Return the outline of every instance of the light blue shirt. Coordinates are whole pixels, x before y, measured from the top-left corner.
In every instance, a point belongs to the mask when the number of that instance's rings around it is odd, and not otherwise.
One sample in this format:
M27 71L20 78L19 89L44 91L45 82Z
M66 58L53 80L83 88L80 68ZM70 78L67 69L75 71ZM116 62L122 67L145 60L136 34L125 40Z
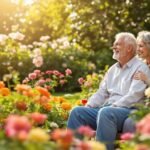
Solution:
M143 81L133 79L133 74L134 76L135 72L140 71L144 72L147 76L150 76L150 71L148 66L140 60L138 58L134 57L125 65L121 68L119 64L119 63L114 64L108 71L105 76L99 87L98 91L89 98L87 105L89 105L93 107L99 107L106 104L113 104L119 107L130 107L134 106L134 104L143 102L144 96L144 92L147 86Z

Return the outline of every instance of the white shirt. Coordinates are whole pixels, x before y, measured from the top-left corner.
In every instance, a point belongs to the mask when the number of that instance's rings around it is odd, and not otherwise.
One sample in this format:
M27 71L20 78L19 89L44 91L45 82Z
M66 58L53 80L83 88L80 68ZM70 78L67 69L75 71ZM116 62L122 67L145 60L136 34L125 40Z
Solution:
M147 86L143 81L133 79L133 76L135 72L139 71L143 71L146 75L150 76L150 71L147 65L140 60L138 58L134 57L125 65L124 65L122 69L119 64L119 63L114 64L108 71L100 85L100 86L97 92L90 97L87 104L93 107L99 107L106 104L113 104L119 107L132 107L134 104L142 102L144 97L144 93L145 89Z

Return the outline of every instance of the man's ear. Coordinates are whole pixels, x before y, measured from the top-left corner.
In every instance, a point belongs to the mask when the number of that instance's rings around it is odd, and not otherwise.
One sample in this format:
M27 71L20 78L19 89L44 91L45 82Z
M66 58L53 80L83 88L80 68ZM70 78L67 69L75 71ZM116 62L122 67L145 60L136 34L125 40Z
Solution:
M133 51L133 47L130 45L128 45L127 48L128 48L128 52L129 52Z

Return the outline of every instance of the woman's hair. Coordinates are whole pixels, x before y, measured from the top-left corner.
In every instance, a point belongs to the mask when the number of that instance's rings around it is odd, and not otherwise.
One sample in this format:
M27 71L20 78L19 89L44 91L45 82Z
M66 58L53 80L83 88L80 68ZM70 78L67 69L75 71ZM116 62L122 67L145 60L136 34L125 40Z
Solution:
M137 37L137 41L140 40L143 42L150 52L150 32L148 31L142 31L140 32L139 32Z
M122 32L117 34L116 33L115 39L121 38L125 41L123 42L126 42L126 44L132 46L134 54L135 52L137 47L136 40L135 36L131 33L127 32Z

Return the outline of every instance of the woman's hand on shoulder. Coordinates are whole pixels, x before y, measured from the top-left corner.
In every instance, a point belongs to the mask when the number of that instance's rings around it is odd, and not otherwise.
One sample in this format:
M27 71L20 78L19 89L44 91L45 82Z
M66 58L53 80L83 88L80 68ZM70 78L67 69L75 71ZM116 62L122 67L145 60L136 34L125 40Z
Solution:
M140 71L139 71L135 73L133 77L133 79L137 80L141 80L142 81L147 82L148 78L145 73L144 73Z

